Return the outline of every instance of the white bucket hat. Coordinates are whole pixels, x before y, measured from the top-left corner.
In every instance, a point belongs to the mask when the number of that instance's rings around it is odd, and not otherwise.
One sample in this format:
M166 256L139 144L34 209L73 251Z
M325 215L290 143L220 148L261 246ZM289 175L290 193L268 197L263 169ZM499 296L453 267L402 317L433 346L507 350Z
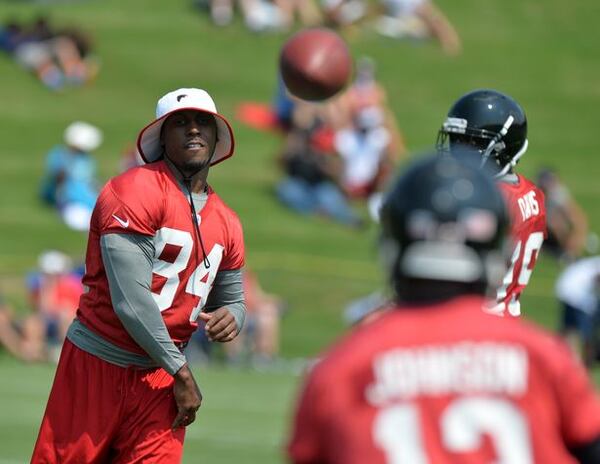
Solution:
M64 134L64 140L67 145L83 151L92 151L99 147L103 139L102 131L96 127L88 123L80 121L75 121L66 128Z
M138 150L143 160L147 163L151 163L161 158L163 151L160 142L160 135L162 126L167 117L176 112L184 110L195 110L212 114L216 120L218 140L215 147L214 155L211 161L211 165L217 164L233 155L234 147L234 136L230 125L226 119L218 113L214 102L210 95L204 90L195 88L182 88L166 94L158 100L156 110L156 119L141 130L138 136L137 142Z

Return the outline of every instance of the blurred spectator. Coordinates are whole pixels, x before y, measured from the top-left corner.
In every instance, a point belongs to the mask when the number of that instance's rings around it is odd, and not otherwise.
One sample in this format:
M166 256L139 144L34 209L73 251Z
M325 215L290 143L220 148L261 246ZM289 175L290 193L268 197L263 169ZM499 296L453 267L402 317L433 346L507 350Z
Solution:
M461 52L462 45L457 32L448 19L432 0L380 0L383 7L383 13L376 22L376 30L381 34L393 38L402 38L425 39L432 37L438 41L446 54L455 56Z
M290 129L293 123L292 119L295 105L294 99L289 94L279 74L277 75L277 86L271 103L258 102L254 101L244 101L239 103L236 109L236 117L245 124L255 129L263 131L270 131L278 133L285 133Z
M74 271L71 259L61 252L54 250L47 250L40 255L38 261L38 269L27 276L27 291L31 313L19 322L6 303L0 303L0 344L4 345L10 353L19 359L29 361L57 360L67 329L75 315L83 289L81 282L81 274Z
M138 150L136 145L133 143L129 143L125 148L121 154L121 158L119 167L119 171L123 172L133 167L140 166L144 164L144 162Z
M387 98L385 90L381 84L377 81L376 74L376 64L374 60L367 56L361 56L356 62L354 80L344 94L345 103L348 107L348 112L353 113L365 107L378 106L382 107L387 105Z
M347 119L344 124L351 124L361 110L368 108L379 108L384 118L383 124L389 133L391 138L390 143L390 149L395 161L399 158L405 155L407 151L404 138L399 128L395 117L389 106L387 98L387 94L382 84L377 80L376 73L376 65L373 59L367 56L362 56L357 60L356 65L355 77L353 81L346 91L340 97L341 113L346 115Z
M294 120L297 107L301 106L299 112L306 114L306 107L319 108L312 112L318 112L327 121L327 125L335 130L351 123L351 111L359 106L355 101L354 95L347 95L349 91L341 93L320 104L304 101L292 95L287 89L278 71L276 79L276 87L271 104L249 101L239 103L236 112L236 117L249 126L259 130L272 131L280 133L287 133L295 124ZM390 121L390 127L394 121ZM386 113L386 124L388 119Z
M38 270L29 275L27 281L28 294L33 312L33 317L36 318L42 330L36 331L40 338L36 340L31 337L29 343L39 346L53 348L60 348L65 338L67 330L75 315L79 304L79 299L84 290L81 281L82 275L75 270L71 259L62 252L55 250L47 250L40 255L38 261Z
M275 96L273 102L273 110L278 127L284 131L288 130L292 127L295 104L295 100L289 93L280 74L277 75L277 87Z
M256 0L251 1L245 0L248 6L243 9L245 23L248 29L253 32L265 32L275 30L283 30L285 27L283 14L278 7L278 6L271 2L266 0Z
M352 125L336 132L334 142L335 149L343 161L341 179L341 185L348 196L352 198L364 198L376 205L380 203L381 195L393 167L393 156L391 150L391 136L384 124L383 112L378 106L364 107L355 114Z
M243 17L246 27L254 32L263 32L271 30L278 30L286 28L286 14L290 15L294 12L291 10L284 12L280 7L279 0L277 3L266 0L196 0L195 3L198 7L209 10L213 23L218 26L227 26L233 21L235 8L239 9Z
M70 124L64 132L64 145L55 146L47 155L46 164L46 172L41 189L41 197L48 204L57 208L66 224L72 229L82 231L88 230L92 211L98 194L98 182L96 176L96 163L91 153L101 145L103 137L102 132L97 127L81 121L77 121Z
M243 275L244 296L247 310L244 327L236 339L226 344L215 345L209 341L204 330L197 330L192 337L191 342L186 349L186 357L193 362L211 362L218 358L220 354L224 354L226 362L232 365L238 365L249 362L259 369L278 362L280 337L280 320L286 309L286 304L279 296L265 292L254 272L244 268ZM219 351L222 346L223 352Z
M10 20L0 27L0 49L9 54L13 54L15 49L19 44L24 36L24 33L22 25L15 21Z
M346 323L350 326L357 326L368 323L376 319L386 311L390 307L392 300L391 296L386 294L383 290L378 290L366 296L354 300L347 304L344 310L343 316Z
M368 12L367 3L363 0L321 0L321 4L325 22L326 25L332 27L341 27L348 26L357 22L364 18Z
M59 90L68 85L79 86L89 81L95 77L98 71L98 62L91 52L92 45L90 37L80 29L74 27L55 29L50 26L47 18L42 16L31 25L21 24L15 21L8 22L0 32L0 48L11 55L21 66L34 74L48 89Z
M343 187L351 197L368 198L369 211L372 218L376 220L382 191L395 164L407 151L403 135L399 129L395 117L388 104L385 89L376 79L374 62L371 58L364 56L357 60L355 78L351 85L340 97L340 111L347 119L343 128L336 133L335 148L344 161Z
M12 355L16 358L28 362L41 361L45 359L41 351L35 347L31 348L31 344L27 344L23 333L27 328L25 323L20 323L16 318L11 306L7 302L0 294L0 346L2 346Z
M545 168L538 173L537 182L538 187L544 192L547 218L547 226L548 236L544 243L544 250L548 250L559 259L568 262L580 257L584 251L595 253L594 236L588 232L588 221L585 213L572 196L567 188L553 169Z
M218 26L224 26L228 25L232 22L234 14L234 0L195 0L193 3L195 7L199 8L199 9L208 11L214 24Z
M562 333L575 352L579 355L586 366L590 368L600 353L599 336L600 298L600 256L579 259L565 268L558 278L555 289L557 297L562 307Z
M298 101L294 112L293 125L287 135L280 157L280 162L285 174L284 179L277 185L277 196L283 204L302 214L322 214L346 225L357 227L362 225L362 221L352 208L338 184L341 172L341 161L335 153L333 144L334 132L327 116L329 110L324 107Z
M244 292L247 310L245 326L242 331L235 340L223 346L226 351L227 358L231 362L239 362L246 352L250 353L252 363L257 367L265 367L277 361L279 351L280 319L285 308L283 300L278 296L265 292L254 273L246 269L243 275Z
M321 21L321 15L319 10L313 0L271 0L278 7L280 12L281 12L284 26L288 29L294 26L296 16L302 26L313 26L317 24Z

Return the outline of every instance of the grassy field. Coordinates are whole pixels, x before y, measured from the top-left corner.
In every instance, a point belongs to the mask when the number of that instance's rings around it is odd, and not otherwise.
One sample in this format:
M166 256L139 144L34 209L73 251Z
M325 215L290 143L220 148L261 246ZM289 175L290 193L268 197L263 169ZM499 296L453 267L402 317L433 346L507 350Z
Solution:
M269 102L274 92L277 54L286 34L251 35L238 24L226 29L216 29L185 0L91 0L55 2L1 1L0 20L30 18L45 11L58 24L78 23L94 35L102 65L97 81L86 87L53 95L6 58L0 56L0 155L3 162L0 171L0 289L19 311L25 310L22 284L25 273L34 267L38 253L47 248L58 248L77 258L84 255L86 236L67 230L52 212L39 205L36 195L46 150L60 141L64 127L76 118L89 121L103 128L106 140L97 155L103 180L117 173L120 154L152 117L156 99L167 91L182 86L202 86L212 93L223 113L231 118L237 138L237 155L211 172L212 187L239 213L245 228L248 266L256 270L265 288L283 296L292 308L283 320L282 353L288 359L312 356L344 330L340 311L348 301L376 289L381 279L374 248L375 227L357 233L318 219L302 219L281 208L273 199L272 188L278 176L273 160L280 141L275 135L256 132L240 124L234 117L236 105L245 100ZM600 15L600 4L594 0L569 3L562 0L440 1L464 40L464 54L455 59L444 56L434 44L399 43L381 38L366 30L352 30L345 34L355 56L370 55L378 64L378 71L411 151L416 154L432 145L449 103L472 87L494 87L514 95L525 107L530 123L530 149L518 170L532 177L541 166L555 166L589 215L593 230L600 231L600 189L596 115L600 104L600 64L597 58L596 22ZM288 417L298 378L290 373L265 373L197 368L206 401L198 422L190 428L186 445L186 462L237 463L281 463L279 446L288 428ZM1 355L0 364L0 464L27 462L53 374L53 366L23 366ZM542 257L522 301L527 316L553 329L557 323L557 309L552 290L559 267L552 259Z
M282 461L282 443L288 429L287 423L288 407L295 392L296 377L286 373L264 372L211 368L197 373L204 397L204 402L194 426L187 428L184 462L193 463L201 462L216 463L265 463ZM28 462L54 372L53 366L29 366L25 369L15 361L0 355L2 378L0 385L1 404L0 427L0 464L12 464Z

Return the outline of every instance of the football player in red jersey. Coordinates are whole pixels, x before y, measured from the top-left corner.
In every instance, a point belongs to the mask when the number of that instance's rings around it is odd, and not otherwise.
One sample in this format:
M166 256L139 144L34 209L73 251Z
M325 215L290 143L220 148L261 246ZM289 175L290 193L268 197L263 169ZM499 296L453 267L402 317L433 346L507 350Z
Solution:
M509 268L497 292L497 304L487 310L498 315L520 316L521 312L519 297L528 283L546 234L546 216L544 194L533 182L521 175L514 172L514 167L527 149L527 119L522 107L511 97L494 90L484 89L470 92L459 98L450 109L438 136L438 150L443 153L453 151L453 147L462 145L472 148L481 155L481 166L492 170L507 203L511 222L511 232L513 251L510 260Z
M210 340L224 342L233 339L241 329L245 314L241 270L244 263L244 245L241 225L237 216L206 183L209 167L233 155L234 139L230 124L218 112L210 95L202 89L184 88L166 94L158 101L155 120L140 131L137 147L146 165L131 169L109 181L102 190L92 215L83 283L87 289L81 299L76 318L68 332L32 459L33 463L72 463L113 462L175 463L181 460L185 427L194 421L202 396L182 351L201 319Z
M543 464L600 463L600 400L583 368L560 339L518 318L499 318L482 311L487 287L493 287L505 270L502 244L507 222L502 196L492 179L480 169L453 158L432 156L411 166L388 192L381 214L382 229L381 252L395 295L395 302L379 317L356 328L326 353L310 372L301 395L288 448L289 461L298 464L403 464L472 464L499 463Z

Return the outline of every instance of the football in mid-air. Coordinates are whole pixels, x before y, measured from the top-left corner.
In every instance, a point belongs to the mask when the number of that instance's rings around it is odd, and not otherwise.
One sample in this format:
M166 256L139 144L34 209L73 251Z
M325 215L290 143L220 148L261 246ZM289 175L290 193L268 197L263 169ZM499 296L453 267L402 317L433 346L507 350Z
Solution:
M287 40L281 49L279 65L282 79L288 90L295 96L301 99L311 101L320 101L330 98L346 86L352 74L352 59L347 44L336 32L326 28L311 28L299 31Z

